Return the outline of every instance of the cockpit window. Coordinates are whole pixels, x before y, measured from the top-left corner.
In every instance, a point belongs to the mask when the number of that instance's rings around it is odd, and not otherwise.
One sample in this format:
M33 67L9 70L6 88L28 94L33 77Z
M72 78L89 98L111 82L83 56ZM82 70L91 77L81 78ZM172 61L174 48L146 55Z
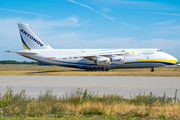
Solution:
M157 52L162 52L162 50L157 50Z

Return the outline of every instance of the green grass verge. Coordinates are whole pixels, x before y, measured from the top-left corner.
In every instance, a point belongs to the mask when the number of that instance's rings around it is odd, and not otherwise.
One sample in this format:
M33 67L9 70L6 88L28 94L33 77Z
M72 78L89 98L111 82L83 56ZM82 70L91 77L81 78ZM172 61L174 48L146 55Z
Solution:
M107 94L101 95L95 94L95 93L87 90L83 90L79 88L75 91L68 95L67 92L63 97L59 97L53 94L52 90L48 90L43 94L41 94L36 98L27 97L24 89L20 93L14 94L12 88L7 86L7 92L3 95L0 94L0 118L3 119L37 119L35 120L42 119L113 119L171 119L176 119L180 118L180 102L177 96L177 89L175 92L175 97L171 98L167 97L165 93L164 96L157 96L152 93L148 94L142 93L132 96L130 93L130 99L124 97L116 94L106 95Z

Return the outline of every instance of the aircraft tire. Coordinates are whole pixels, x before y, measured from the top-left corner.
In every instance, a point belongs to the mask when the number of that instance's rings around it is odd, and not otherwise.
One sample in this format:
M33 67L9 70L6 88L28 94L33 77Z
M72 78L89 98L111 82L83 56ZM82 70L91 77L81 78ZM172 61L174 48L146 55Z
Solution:
M86 70L87 71L89 71L88 67Z
M154 72L154 68L153 69L152 67L151 72Z
M93 69L91 68L88 70L93 71Z
M105 68L102 68L102 71L106 71Z
M97 68L97 71L101 71L101 68Z

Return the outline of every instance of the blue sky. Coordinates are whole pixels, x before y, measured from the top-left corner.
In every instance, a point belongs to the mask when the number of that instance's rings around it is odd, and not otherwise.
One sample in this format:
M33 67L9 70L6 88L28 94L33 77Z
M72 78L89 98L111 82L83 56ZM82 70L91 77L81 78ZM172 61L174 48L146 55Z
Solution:
M23 49L18 30L17 23L27 23L53 48L65 49L88 48L133 48L158 48L174 56L180 61L180 53L179 55L180 47L180 1L176 0L136 0L132 1L128 0L42 0L44 1L36 0L0 0L0 60L4 60L31 61L30 59L27 59L16 54L2 52L7 50L16 51Z

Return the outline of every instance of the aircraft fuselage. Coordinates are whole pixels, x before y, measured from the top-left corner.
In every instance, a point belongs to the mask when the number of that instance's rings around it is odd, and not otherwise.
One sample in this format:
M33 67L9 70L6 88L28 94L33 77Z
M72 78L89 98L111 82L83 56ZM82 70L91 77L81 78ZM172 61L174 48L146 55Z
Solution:
M115 49L52 49L50 50L42 49L44 50L38 49L31 50L32 52L34 51L38 53L36 54L19 54L21 55L35 60L49 64L58 65L60 66L73 67L85 69L88 68L95 68L107 67L107 69L127 68L146 68L159 67L167 65L174 65L177 63L177 59L174 57L158 49L116 49L114 50L117 51L125 51L126 53L127 54L117 55L124 58L124 62L121 64L115 64L111 63L108 65L98 65L95 60L91 60L86 58L81 57L73 57L74 54L79 54L90 53L100 51L110 51ZM112 54L111 56L104 56L111 58ZM96 56L99 57L105 57L103 56Z

